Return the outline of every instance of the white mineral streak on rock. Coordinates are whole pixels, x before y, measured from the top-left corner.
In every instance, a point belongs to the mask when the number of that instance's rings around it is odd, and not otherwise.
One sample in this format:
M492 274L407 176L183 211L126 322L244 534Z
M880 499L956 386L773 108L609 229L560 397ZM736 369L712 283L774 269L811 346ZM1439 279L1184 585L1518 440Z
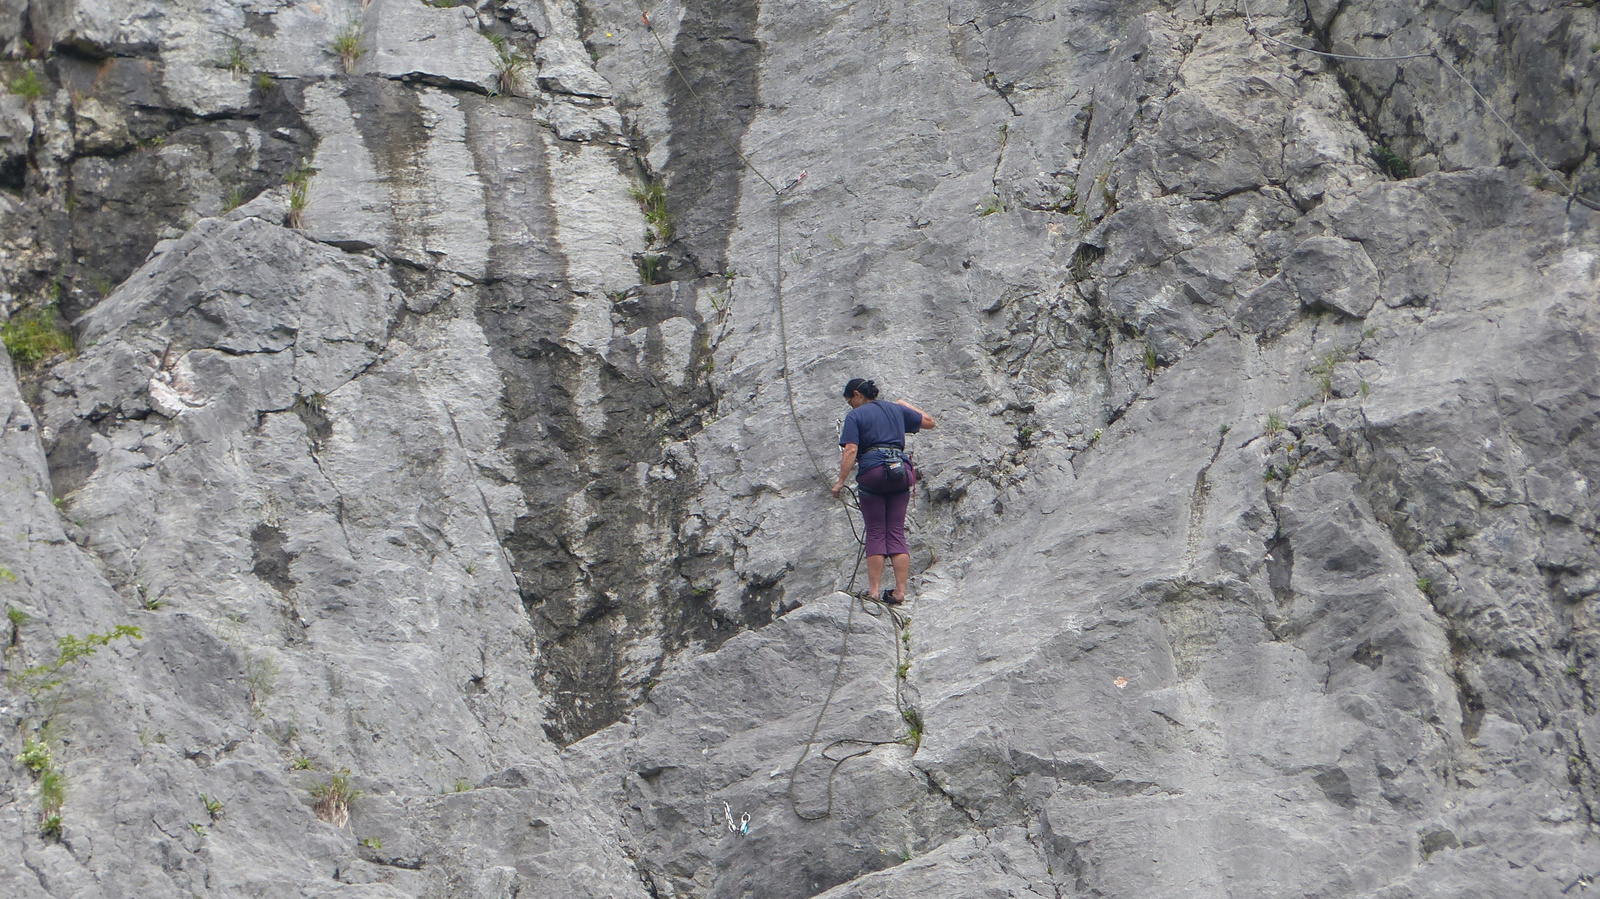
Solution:
M575 291L592 295L595 305L582 307L570 335L576 345L598 347L611 337L607 292L622 290L639 282L639 271L632 258L644 249L642 234L645 226L639 204L629 196L630 181L623 176L614 153L603 147L582 144L576 148L552 142L546 150L558 226L555 236L568 264L568 279Z
M439 266L474 279L485 277L489 247L488 230L482 184L466 141L466 124L457 99L448 93L429 89L420 92L428 138L422 171L417 174L422 178L419 207L412 212L420 215L425 223L419 230L425 237L419 249L430 256L442 256Z
M663 370L668 381L675 386L682 386L688 373L687 370L692 356L694 336L697 330L695 325L682 317L674 317L662 322L659 327L663 354Z
M152 409L167 418L173 418L189 407L171 386L158 378L152 377L148 385L149 399Z
M620 172L613 154L603 148L584 145L575 150L553 141L546 149L557 226L552 236L559 245L567 264L567 278L574 291L574 314L565 338L572 350L582 353L583 374L577 392L579 419L596 436L602 431L606 420L598 405L601 399L598 354L604 354L613 335L610 294L637 283L640 275L632 257L644 249L641 235L645 225L638 205L628 194L629 185ZM637 228L618 227L618 222L637 222Z
M190 354L186 354L179 358L170 371L161 370L151 377L148 387L150 403L153 409L167 418L174 418L183 411L205 405L210 398L202 393L202 388L192 367Z
M317 239L332 242L358 242L367 246L391 248L395 229L392 197L358 131L349 106L335 82L325 82L308 86L305 91L308 121L319 137L316 154L310 162L315 173L308 187L302 227Z
M497 478L467 477L481 492L495 529L488 543L474 547L481 557L503 568L504 562L497 536L510 533L517 517L527 511L524 496L515 483L516 471L501 443L505 425L499 370L493 364L481 326L469 316L452 316L437 347L425 357L418 369L431 401L449 418L465 453L479 472L495 471Z

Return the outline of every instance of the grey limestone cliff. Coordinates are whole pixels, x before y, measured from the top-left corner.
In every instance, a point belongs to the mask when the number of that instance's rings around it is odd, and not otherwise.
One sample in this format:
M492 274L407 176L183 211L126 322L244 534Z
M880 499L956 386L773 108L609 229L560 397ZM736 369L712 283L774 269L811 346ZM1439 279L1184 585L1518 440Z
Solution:
M1156 897L1575 897L1600 878L1600 548L1600 413L1599 10L1581 3L1194 3L632 0L3 0L0 4L0 287L13 363L0 367L0 643L0 895L23 897ZM896 615L860 602L853 514L827 494L843 381L863 375L934 413L940 427L916 438L913 601ZM26 344L23 326L71 332L71 354Z

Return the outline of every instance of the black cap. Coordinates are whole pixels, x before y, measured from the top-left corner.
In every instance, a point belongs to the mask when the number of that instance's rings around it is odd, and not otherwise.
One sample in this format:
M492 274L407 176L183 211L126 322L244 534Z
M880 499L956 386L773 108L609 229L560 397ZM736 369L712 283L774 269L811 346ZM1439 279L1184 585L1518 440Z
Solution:
M854 378L846 383L841 397L848 399L852 394L861 390L864 386L871 385L872 381L860 378Z

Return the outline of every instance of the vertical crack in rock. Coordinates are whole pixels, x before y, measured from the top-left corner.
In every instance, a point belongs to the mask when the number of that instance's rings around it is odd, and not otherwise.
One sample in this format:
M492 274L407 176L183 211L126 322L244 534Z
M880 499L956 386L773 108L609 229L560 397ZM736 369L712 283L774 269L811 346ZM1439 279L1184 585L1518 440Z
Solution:
M1202 544L1206 510L1211 488L1208 482L1208 474L1220 455L1226 440L1226 431L1218 435L1216 444L1210 458L1197 474L1192 492L1186 530L1186 546L1183 567L1184 572L1192 571Z

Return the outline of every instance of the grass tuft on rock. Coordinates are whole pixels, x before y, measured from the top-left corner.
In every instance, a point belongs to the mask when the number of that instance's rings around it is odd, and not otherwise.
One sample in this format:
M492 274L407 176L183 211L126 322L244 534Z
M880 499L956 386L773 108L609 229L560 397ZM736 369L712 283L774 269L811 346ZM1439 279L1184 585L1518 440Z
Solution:
M285 224L290 228L297 229L304 227L304 214L309 204L309 185L315 173L312 168L302 165L289 173L285 179L289 188L288 197L288 211Z
M1375 144L1370 151L1370 156L1382 171L1388 176L1397 180L1403 180L1411 177L1412 173L1409 163L1405 158L1383 144Z
M489 38L496 51L495 68L498 76L497 93L506 96L514 96L519 88L521 75L530 68L533 61L526 56L504 36L490 34Z
M652 244L665 244L671 241L675 231L668 208L666 191L661 181L653 180L630 187L628 195L639 204L643 212L646 223L651 227L646 236Z
M23 74L8 81L7 86L9 92L31 102L39 99L44 91L44 86L37 74L32 68L24 69Z
M56 308L52 305L18 312L0 328L0 338L12 359L24 370L32 370L55 358L72 354L74 347L72 335L59 323Z
M310 792L316 801L312 809L318 818L341 829L348 827L351 806L362 793L358 790L353 789L350 784L350 773L348 769L342 769L331 776L329 783L313 785Z
M352 73L356 64L365 52L361 44L361 28L359 22L350 18L335 36L332 47L333 52L339 57L344 73Z

